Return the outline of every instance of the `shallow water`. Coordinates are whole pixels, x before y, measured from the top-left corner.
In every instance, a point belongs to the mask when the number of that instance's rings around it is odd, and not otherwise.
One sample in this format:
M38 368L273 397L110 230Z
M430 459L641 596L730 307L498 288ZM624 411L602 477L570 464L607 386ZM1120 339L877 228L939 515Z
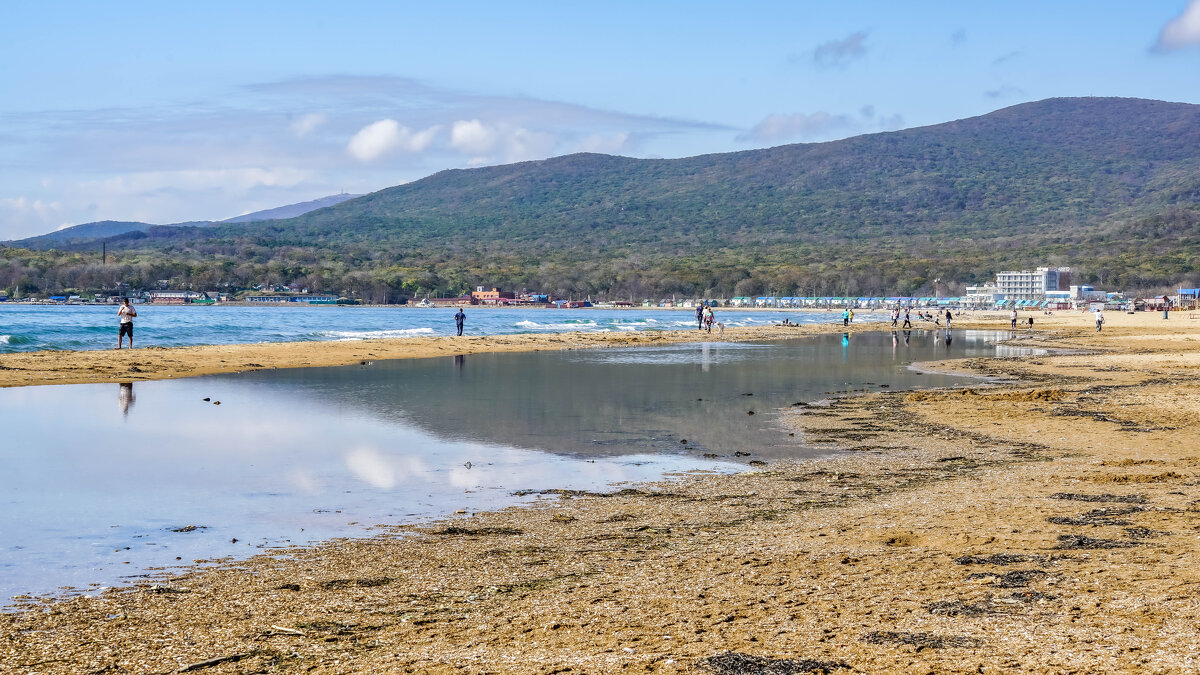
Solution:
M491 509L518 501L512 491L554 488L601 488L625 481L642 481L685 470L737 471L744 461L806 456L816 453L777 425L778 409L848 391L952 385L963 379L915 372L906 366L914 360L996 354L992 333L958 331L948 346L944 332L913 331L906 345L902 334L873 333L762 343L699 343L652 348L557 351L389 361L337 368L266 371L171 381L0 389L0 421L6 430L0 535L0 596L121 582L152 567L229 555L246 557L265 547L368 534L372 525L417 522L465 510Z

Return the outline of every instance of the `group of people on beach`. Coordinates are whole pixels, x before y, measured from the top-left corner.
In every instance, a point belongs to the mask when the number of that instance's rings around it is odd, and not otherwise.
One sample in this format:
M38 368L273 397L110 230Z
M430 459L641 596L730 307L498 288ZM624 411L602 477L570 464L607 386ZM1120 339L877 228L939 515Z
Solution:
M702 302L696 309L695 315L699 330L705 330L711 334L714 324L718 327L720 333L723 334L723 324L716 321L712 308L707 302Z
M933 321L936 327L941 328L941 320L943 314L918 311L917 318L928 321ZM901 318L901 308L898 306L894 306L891 312L891 328L897 328ZM912 329L911 312L911 308L907 307L903 309L903 318L902 329ZM947 309L944 315L947 330L952 328L953 314L951 310Z

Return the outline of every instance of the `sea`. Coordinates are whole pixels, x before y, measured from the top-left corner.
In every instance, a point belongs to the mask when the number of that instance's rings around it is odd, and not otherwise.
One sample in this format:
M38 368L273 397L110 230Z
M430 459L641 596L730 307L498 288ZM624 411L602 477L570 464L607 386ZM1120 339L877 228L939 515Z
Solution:
M138 305L135 333L137 347L170 347L223 344L347 340L454 335L454 309L428 308L341 306L170 306ZM694 309L608 309L488 308L466 307L465 335L529 334L574 331L592 332L657 331L695 328ZM118 323L115 306L0 304L0 353L46 350L79 350L106 349L115 346ZM840 312L778 311L716 309L715 317L727 327L768 325L788 319L793 323L831 323L840 321Z

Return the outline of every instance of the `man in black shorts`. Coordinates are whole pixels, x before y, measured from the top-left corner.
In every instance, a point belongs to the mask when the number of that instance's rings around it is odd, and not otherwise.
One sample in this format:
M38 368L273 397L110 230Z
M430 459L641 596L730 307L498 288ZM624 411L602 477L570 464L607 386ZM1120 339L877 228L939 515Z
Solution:
M129 339L129 347L133 349L133 318L137 316L136 310L132 307L128 298L124 298L123 303L117 313L120 320L118 339L118 350L122 348L124 336L128 335Z

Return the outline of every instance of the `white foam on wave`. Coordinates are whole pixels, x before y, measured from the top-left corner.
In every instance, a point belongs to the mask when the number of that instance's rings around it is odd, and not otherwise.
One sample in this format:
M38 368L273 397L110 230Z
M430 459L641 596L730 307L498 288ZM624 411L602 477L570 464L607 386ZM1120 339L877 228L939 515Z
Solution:
M372 331L323 331L316 334L321 337L330 338L339 341L411 337L421 335L432 335L435 331L431 328L414 328L410 329L376 330Z
M0 335L0 343L7 344L11 344L13 340L11 335Z
M529 330L560 331L574 331L594 329L598 325L593 321L572 322L564 323L540 323L528 320L523 320L515 324L517 327Z

